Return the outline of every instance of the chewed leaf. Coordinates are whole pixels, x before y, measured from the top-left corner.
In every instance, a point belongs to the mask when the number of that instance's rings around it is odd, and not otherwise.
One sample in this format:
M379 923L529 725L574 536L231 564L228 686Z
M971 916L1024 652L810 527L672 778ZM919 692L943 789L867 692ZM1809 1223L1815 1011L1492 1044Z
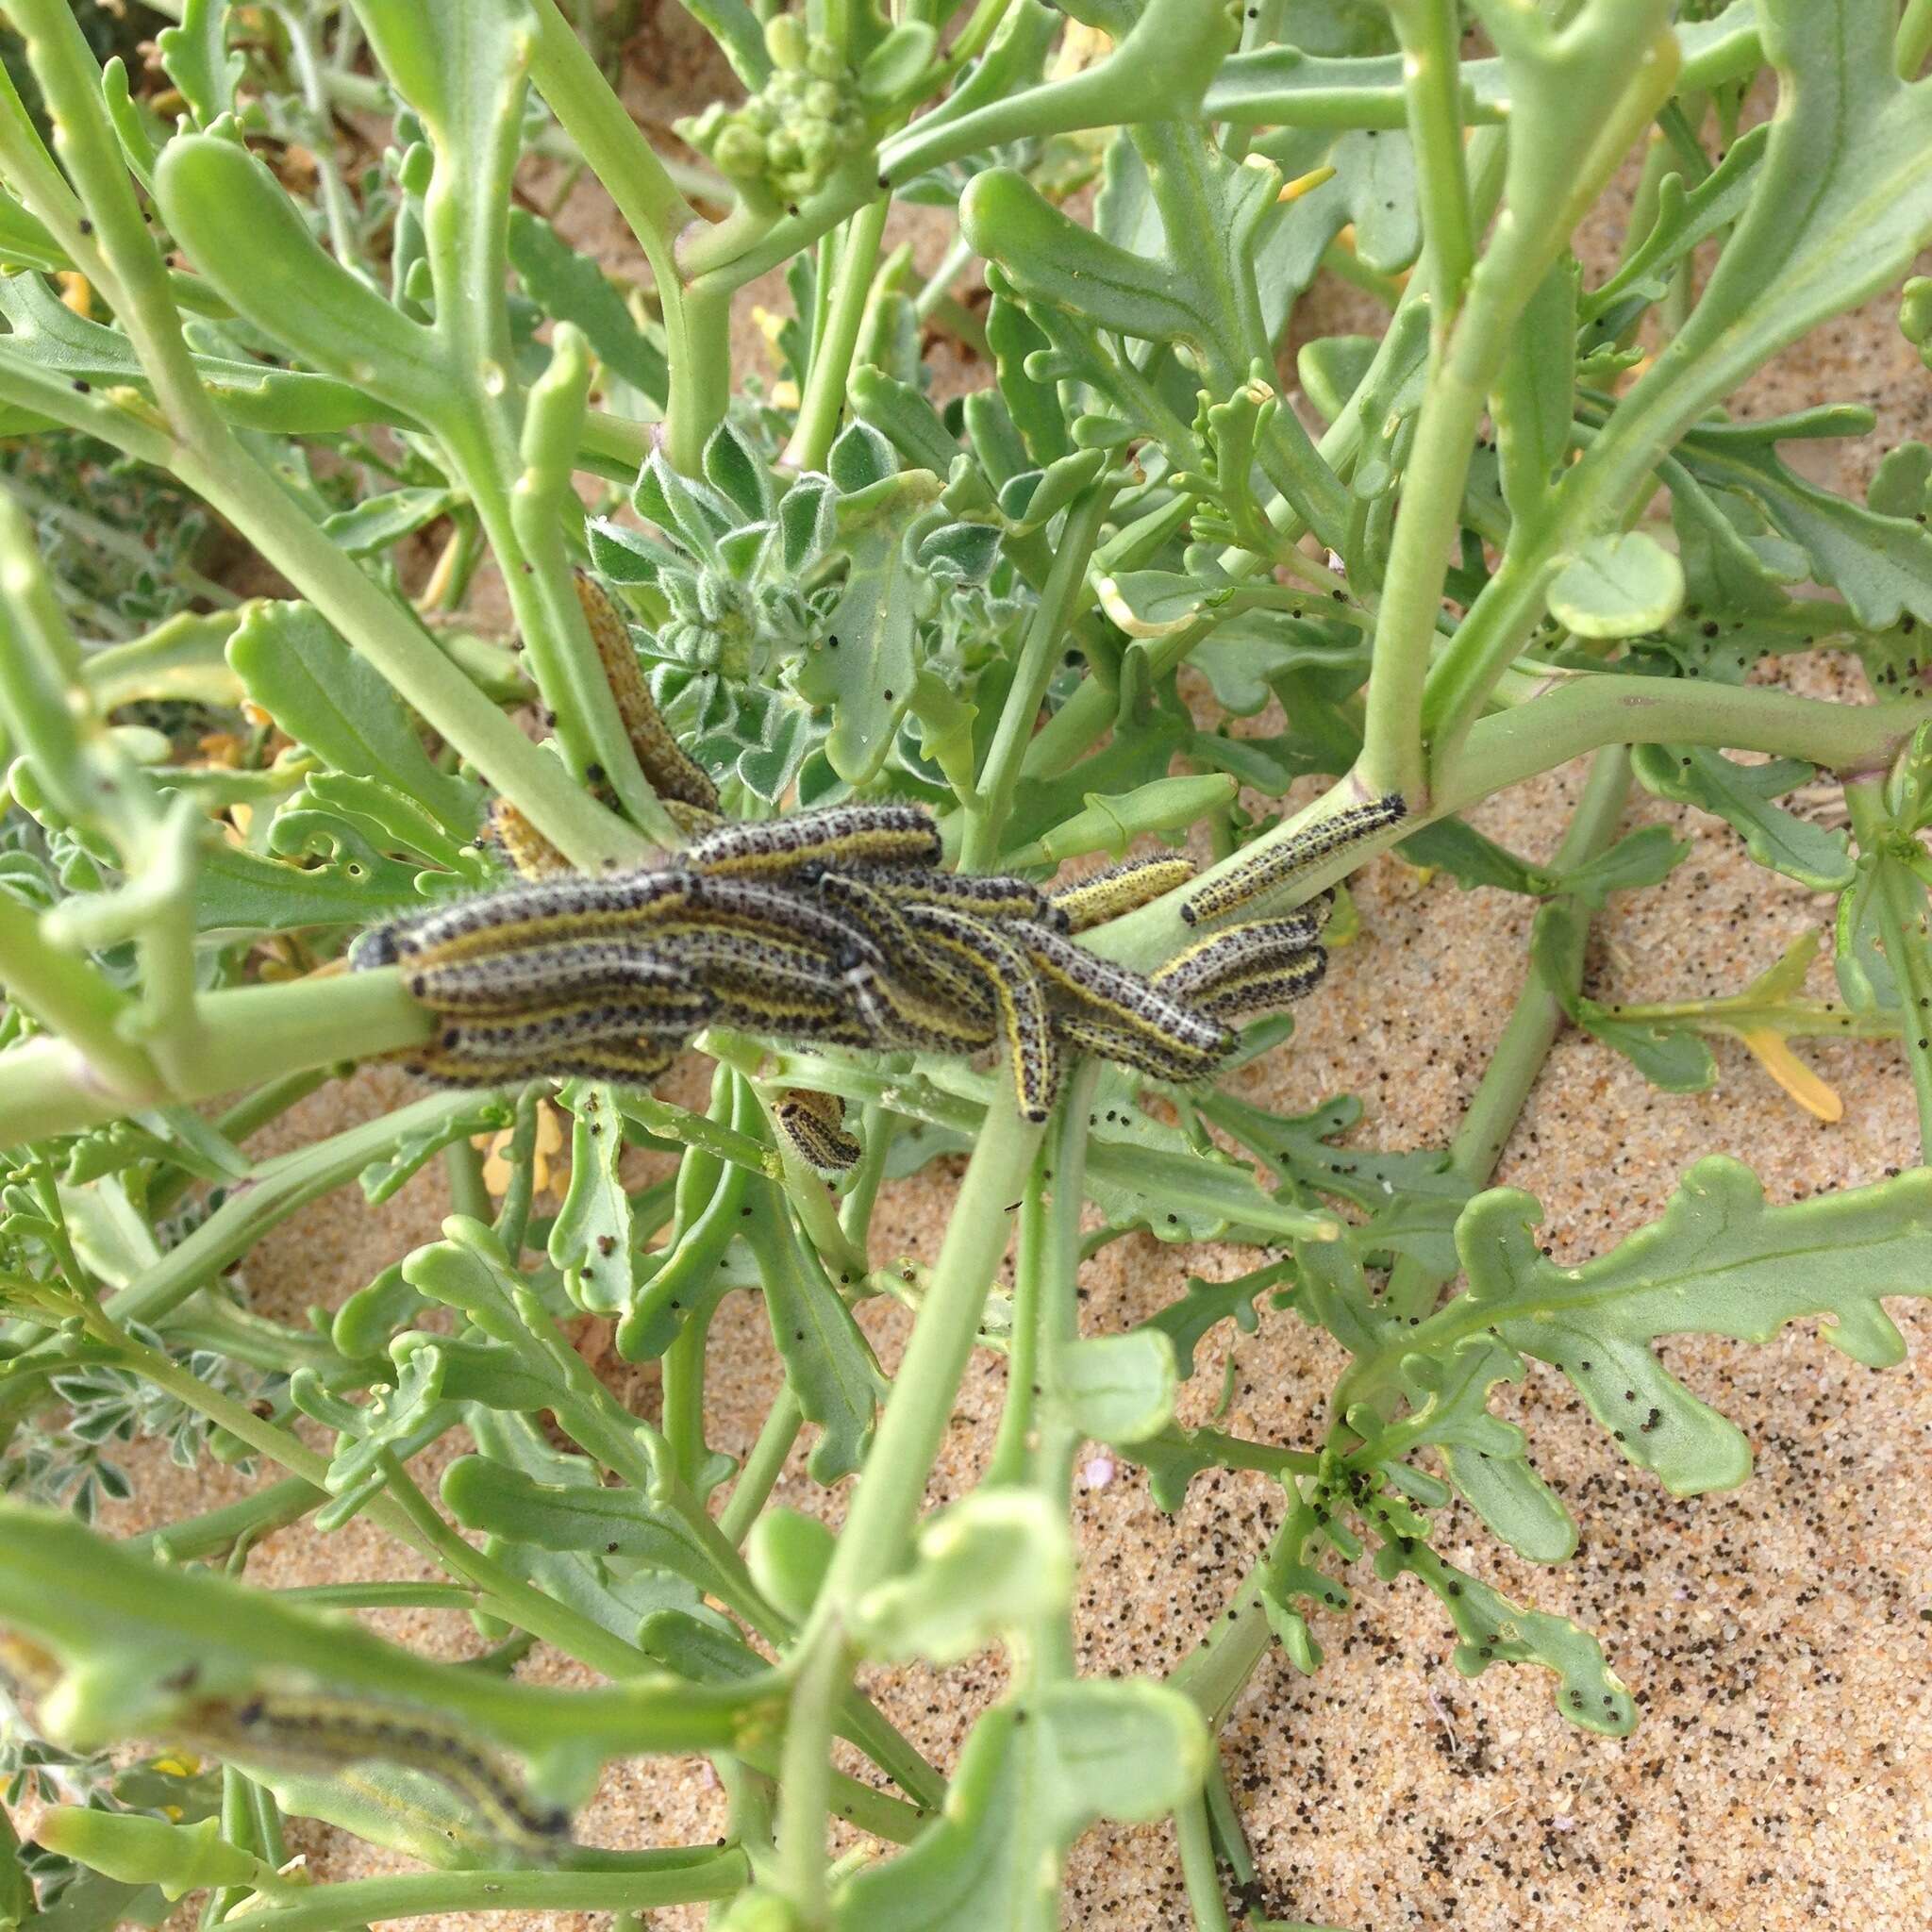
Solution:
M624 1141L619 1112L610 1088L584 1083L573 1088L568 1100L574 1113L570 1186L550 1235L548 1257L564 1274L566 1290L580 1307L591 1313L616 1313L629 1309L635 1292L631 1202L618 1171Z
M1556 1700L1559 1713L1577 1726L1613 1736L1625 1736L1636 1726L1637 1709L1629 1692L1607 1664L1597 1640L1566 1618L1522 1607L1481 1580L1443 1561L1426 1543L1407 1538L1386 1543L1375 1553L1376 1573L1387 1581L1405 1572L1415 1574L1442 1600L1460 1639L1452 1659L1461 1674L1474 1678L1495 1662L1535 1662L1556 1673L1559 1680Z
M1058 1684L1023 1703L999 1706L979 1719L965 1745L941 1814L900 1857L858 1870L836 1893L832 1924L841 1932L1049 1932L1060 1923L1058 1894L1064 1856L1075 1839L1102 1817L1127 1824L1151 1822L1196 1792L1209 1759L1208 1731L1193 1704L1174 1689L1137 1680Z
M1648 1345L1665 1336L1698 1332L1763 1342L1789 1322L1807 1315L1828 1315L1823 1338L1870 1367L1893 1365L1904 1357L1905 1342L1880 1306L1883 1295L1932 1295L1932 1171L1920 1169L1874 1186L1778 1208L1767 1207L1759 1182L1742 1163L1718 1156L1692 1166L1661 1218L1593 1261L1565 1269L1546 1257L1535 1235L1543 1211L1533 1199L1513 1190L1492 1190L1469 1206L1457 1235L1471 1287L1463 1324L1479 1322L1510 1348L1550 1363L1568 1377L1631 1461L1654 1471L1673 1491L1687 1494L1735 1486L1749 1474L1752 1457L1740 1430L1688 1391Z

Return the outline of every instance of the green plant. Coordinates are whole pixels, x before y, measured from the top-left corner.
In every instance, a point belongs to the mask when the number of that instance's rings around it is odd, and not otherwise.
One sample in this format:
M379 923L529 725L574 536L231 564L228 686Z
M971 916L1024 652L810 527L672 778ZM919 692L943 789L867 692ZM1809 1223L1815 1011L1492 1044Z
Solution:
M1914 630L1932 616L1932 449L1888 451L1861 505L1806 482L1779 445L1870 429L1857 408L1733 419L1724 402L1786 346L1901 280L1932 232L1932 8L1876 0L977 0L688 1L744 89L684 126L706 165L665 161L601 68L630 14L548 0L182 0L153 88L90 47L64 0L5 0L44 121L0 83L0 1135L3 1338L0 1624L43 1740L16 1741L10 1770L59 1765L61 1806L0 1874L0 1924L108 1924L193 1890L277 1932L462 1909L646 1911L698 1901L733 1929L1047 1926L1066 1851L1096 1820L1173 1820L1195 1924L1263 1893L1213 1742L1268 1644L1318 1668L1307 1607L1346 1607L1341 1571L1366 1557L1441 1597L1462 1671L1537 1663L1569 1724L1621 1736L1637 1713L1594 1638L1452 1567L1431 1541L1454 1496L1524 1557L1560 1562L1577 1529L1489 1399L1536 1360L1568 1380L1630 1461L1687 1495L1745 1479L1743 1437L1665 1370L1650 1344L1692 1331L1761 1341L1800 1317L1863 1363L1904 1354L1880 1301L1932 1280L1932 1170L1777 1208L1736 1161L1698 1162L1658 1221L1579 1269L1545 1258L1535 1201L1485 1184L1566 1018L1674 1091L1710 1083L1709 1032L1736 1033L1815 1105L1792 1036L1897 1036L1930 1132L1932 714ZM535 1169L554 1081L426 1093L307 1148L258 1161L240 1143L358 1058L420 1051L439 1024L393 962L335 972L353 941L501 879L487 824L524 859L599 874L658 863L693 824L641 724L638 676L731 819L857 800L924 808L958 872L1042 879L1062 860L1193 835L1211 870L1079 936L1096 957L1151 974L1198 938L1182 910L1401 799L1248 909L1285 915L1379 848L1539 902L1526 980L1461 1130L1446 1149L1360 1153L1347 1097L1298 1117L1082 1057L1038 1124L998 1071L710 1024L708 1111L592 1078L569 1081L570 1189L545 1218ZM1089 1439L1141 1463L1169 1508L1204 1469L1254 1470L1282 1486L1281 1523L1192 1655L1165 1681L1083 1678L1071 1640L1073 1466ZM1591 913L1678 862L1667 832L1616 837L1631 781L1731 824L1757 862L1836 897L1837 1001L1806 998L1813 935L1735 997L1623 1009L1582 994ZM353 1182L377 1201L440 1156L456 1212L310 1331L265 1320L225 1272L303 1204ZM1201 1336L1262 1300L1327 1332L1351 1357L1308 1441L1257 1443L1174 1419ZM558 1835L608 1758L708 1752L731 1799L721 1844L618 1854ZM280 1472L245 1502L126 1542L88 1526L119 1482L100 1446L139 1430ZM1122 1335L1079 1332L1077 1269L1107 1241L1140 1236L1249 1248L1253 1265ZM942 1779L854 1683L868 1660L954 1662L998 1641L1013 1676ZM367 1514L447 1578L274 1595L225 1574L271 1529ZM786 1383L741 1470L707 1438L707 1335L722 1297L762 1294ZM593 176L637 241L650 283L620 289L512 189L532 149ZM976 1344L1007 1354L1008 1406L983 1485L921 1521L954 1397ZM886 1176L972 1148L931 1271L881 1267L867 1230ZM1490 795L1588 753L1591 774L1555 859L1530 865L1459 816ZM1325 266L1387 305L1383 332L1307 341L1297 367L1320 436L1286 402L1276 361L1298 298ZM401 1601L471 1615L498 1644L483 1667L434 1664L323 1612ZM317 1886L284 1866L283 1816L321 1817L429 1869ZM731 388L733 298L787 265L786 389ZM571 1344L584 1312L662 1368L660 1422L626 1410ZM1571 242L1628 153L1643 152L1623 258L1592 285ZM1862 664L1870 702L1807 699L1749 675L1827 644ZM923 285L884 237L893 201L958 208L943 263ZM768 1499L808 1427L813 1478L850 1489L840 1536ZM291 593L243 601L204 574L203 524L225 525ZM992 383L941 406L920 343L931 328L988 357ZM853 1313L879 1293L913 1304L911 1342L888 1381ZM638 658L601 657L580 566L625 601ZM540 1641L608 1680L562 1691L508 1674ZM1851 838L1777 803L1818 775L1842 783ZM340 107L391 113L382 152L353 161L330 131ZM523 648L477 635L471 595L493 569ZM129 1737L205 1753L121 1773L86 1754ZM475 1444L425 1496L408 1460L460 1427ZM636 1185L625 1146L677 1156L675 1179ZM1743 130L1744 98L1769 69L1777 117ZM982 316L954 294L974 258L991 295ZM841 1739L895 1789L833 1770ZM1245 1031L1246 1058L1288 1038L1279 1017ZM870 1840L831 1860L835 1814ZM494 1192L474 1143L504 1135Z

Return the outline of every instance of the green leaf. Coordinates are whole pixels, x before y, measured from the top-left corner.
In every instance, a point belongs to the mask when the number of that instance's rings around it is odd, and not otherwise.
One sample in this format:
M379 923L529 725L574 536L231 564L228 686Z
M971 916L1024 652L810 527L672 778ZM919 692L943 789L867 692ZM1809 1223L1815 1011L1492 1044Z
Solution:
M910 472L890 479L841 505L841 523L850 545L851 562L843 596L794 673L795 689L809 705L830 705L834 718L825 749L835 774L851 786L865 785L881 771L912 696L919 668L919 622L926 586L908 549L920 526L915 512L937 499L941 485L928 472Z
M623 296L596 261L575 251L548 222L525 209L514 208L509 212L508 257L530 296L550 319L576 324L606 368L662 408L668 391L668 367L663 351L636 323Z
M935 27L923 21L906 21L891 29L872 51L858 70L858 84L860 95L869 105L885 105L915 86L924 76L934 58L938 37Z
M1464 888L1484 887L1543 897L1556 887L1555 876L1526 862L1454 816L1441 819L1400 841L1395 849L1402 858L1415 866L1446 871Z
M1067 1849L1098 1819L1148 1824L1194 1795L1206 1772L1209 1747L1206 1728L1192 1704L1175 1690L1142 1680L1066 1683L982 1715L966 1741L943 1811L900 1857L858 1871L835 1893L832 1924L842 1932L1050 1932L1060 1924L1059 1879Z
M1595 1260L1569 1269L1547 1258L1536 1235L1543 1211L1533 1198L1510 1189L1491 1190L1466 1208L1456 1235L1469 1280L1468 1294L1413 1334L1418 1348L1436 1328L1446 1338L1486 1328L1509 1348L1549 1363L1564 1374L1632 1462L1651 1470L1676 1494L1735 1487L1750 1474L1751 1455L1740 1431L1696 1398L1658 1361L1648 1344L1664 1336L1699 1332L1763 1342L1801 1316L1828 1315L1822 1338L1869 1367L1892 1365L1904 1358L1905 1341L1880 1307L1883 1295L1932 1295L1932 1170L1917 1169L1891 1180L1785 1207L1767 1207L1759 1182L1741 1162L1713 1156L1690 1169L1661 1218Z
M1814 768L1800 760L1777 759L1758 764L1743 765L1710 747L1645 745L1632 749L1633 769L1640 781L1654 794L1693 806L1723 819L1738 832L1754 860L1819 891L1842 891L1852 880L1852 863L1846 835L1799 818L1771 802L1811 779Z
M262 163L235 142L205 135L177 136L163 148L156 172L156 193L168 227L189 257L236 311L310 367L339 377L416 420L418 412L447 393L443 357L434 334L401 314L368 285L325 252L291 199Z
M1349 1422L1368 1439L1357 1456L1363 1461L1382 1462L1424 1445L1434 1448L1448 1476L1493 1533L1528 1560L1549 1564L1566 1560L1577 1544L1576 1525L1563 1504L1528 1464L1524 1431L1488 1412L1489 1392L1499 1383L1519 1381L1525 1371L1521 1357L1485 1335L1467 1338L1442 1356L1416 1355L1404 1359L1401 1375L1408 1410L1392 1425L1357 1411Z
M281 1888L275 1868L223 1840L221 1820L209 1816L192 1825L176 1825L162 1819L128 1813L118 1814L88 1807L56 1805L42 1810L33 1828L35 1841L49 1851L129 1884L157 1884L170 1902L207 1887L237 1886L274 1892Z
M1027 1490L981 1488L922 1525L912 1564L904 1573L867 1593L853 1608L848 1628L866 1655L893 1662L919 1657L941 1665L960 1662L1000 1635L1065 1615L1076 1573L1071 1536L1063 1516L1040 1494Z
M366 499L347 510L336 512L323 521L323 530L346 555L362 556L382 551L450 513L463 499L460 492L450 488L407 487Z
M364 1198L372 1206L379 1206L393 1197L412 1175L445 1147L508 1126L513 1110L499 1097L480 1098L475 1106L433 1121L397 1141L387 1157L364 1167L358 1178ZM364 1354L365 1349L344 1352Z
M1690 847L1664 826L1653 824L1626 837L1606 851L1558 877L1555 889L1593 909L1601 909L1615 892L1659 885L1689 853Z
M1783 462L1774 444L1778 425L1746 423L1720 427L1701 427L1686 438L1679 455L1700 480L1722 485L1754 501L1775 529L1802 550L1817 581L1839 590L1861 628L1887 630L1908 612L1919 622L1932 621L1932 533L1910 515L1887 515L1807 482Z
M1677 613L1685 597L1683 571L1675 557L1641 531L1594 537L1561 570L1549 589L1549 609L1562 624L1581 637L1596 639L1624 638L1658 628Z
M438 770L426 754L404 707L379 673L344 644L312 606L296 603L253 605L227 644L226 658L253 700L291 736L340 772L379 780L422 801L464 843L475 838L481 822L480 801L472 787Z
M715 1563L674 1511L639 1491L593 1484L547 1485L486 1456L458 1457L442 1474L441 1495L460 1525L513 1542L553 1551L623 1556L686 1577L702 1591L714 1591L721 1581Z
M745 1557L753 1578L761 1591L784 1614L801 1624L809 1614L833 1557L834 1541L831 1531L817 1519L783 1507L764 1509L754 1524L746 1540Z
M634 1299L634 1265L631 1203L618 1169L624 1147L621 1118L610 1088L580 1082L568 1089L567 1101L574 1114L570 1187L551 1231L547 1257L564 1274L566 1292L586 1312L608 1314L629 1310Z
M221 115L234 109L236 88L246 67L243 54L225 52L230 0L185 0L179 25L163 28L155 38L160 63L191 108L198 127L206 129Z
M1167 1336L1150 1325L1128 1333L1084 1339L1061 1350L1044 1397L1084 1437L1112 1445L1132 1445L1158 1434L1172 1423L1179 1377L1174 1347Z
M1514 521L1532 521L1545 506L1568 453L1572 434L1578 272L1574 259L1566 253L1551 265L1519 319L1493 404L1503 493Z
M1425 1542L1408 1539L1384 1543L1375 1554L1375 1571L1386 1582L1406 1572L1419 1577L1443 1603L1461 1640L1452 1657L1456 1667L1465 1677L1476 1677L1495 1662L1535 1662L1557 1675L1556 1701L1559 1712L1577 1726L1610 1736L1626 1736L1636 1727L1637 1708L1627 1690L1607 1664L1599 1641L1567 1618L1522 1607L1481 1580L1444 1562Z
M1160 1331L1171 1343L1179 1379L1191 1379L1195 1371L1194 1353L1202 1338L1223 1320L1233 1319L1244 1333L1256 1333L1259 1323L1254 1305L1257 1296L1267 1289L1279 1286L1290 1272L1287 1264L1276 1262L1255 1272L1223 1281L1212 1281L1191 1275L1184 1295L1149 1318L1143 1326Z
M817 1255L800 1236L776 1187L762 1181L750 1189L755 1210L740 1229L757 1262L774 1339L803 1415L822 1430L807 1464L813 1480L828 1486L860 1469L871 1439L877 1402L886 1390L885 1379L846 1303L826 1275Z
M1682 390L1686 422L1736 389L1751 371L1832 316L1857 307L1900 279L1932 234L1932 91L1899 80L1890 55L1897 21L1891 9L1872 0L1760 0L1757 11L1764 54L1778 72L1777 112L1746 212L1737 225L1696 308L1626 404L1656 391Z
M323 434L392 417L392 412L348 383L302 371L279 369L243 358L223 340L212 347L192 323L187 337L196 372L223 414L245 425L286 434ZM125 335L75 313L60 302L39 275L25 274L0 278L0 311L10 325L5 342L7 355L56 374L68 383L148 388L145 373Z

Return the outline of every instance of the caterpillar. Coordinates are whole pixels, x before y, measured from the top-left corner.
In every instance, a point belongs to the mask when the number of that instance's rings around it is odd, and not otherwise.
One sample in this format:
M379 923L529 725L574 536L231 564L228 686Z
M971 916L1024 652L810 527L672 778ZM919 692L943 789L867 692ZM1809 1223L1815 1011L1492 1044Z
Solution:
M1050 891L1047 903L1060 914L1065 929L1077 934L1144 906L1194 877L1194 865L1184 858L1155 857L1125 862Z
M620 940L555 942L525 946L506 954L474 957L450 963L412 966L403 976L411 996L439 1012L509 1015L585 994L628 990L669 1010L688 1010L690 1027L702 1024L708 1002L689 962Z
M1242 924L1196 941L1150 975L1154 984L1176 997L1195 1001L1233 975L1282 965L1316 946L1332 895L1325 893L1302 911L1283 919Z
M579 569L573 575L576 596L621 720L646 779L668 809L682 805L688 812L671 811L675 821L689 833L714 823L721 800L709 774L686 754L665 724L640 669L628 627L617 607L594 578Z
M1183 920L1191 924L1224 915L1258 899L1331 855L1405 819L1407 806L1400 795L1391 793L1334 814L1280 843L1265 841L1219 876L1210 879L1184 902L1180 909Z
M991 991L972 971L957 965L946 954L923 944L911 923L912 907L902 907L866 877L827 872L817 880L819 897L865 933L890 972L909 985L949 999L976 1017L991 1017L994 1007Z
M941 855L937 824L923 808L907 805L860 805L824 808L766 822L728 824L695 840L681 856L685 865L712 877L776 876L831 863L862 868L900 865L931 867Z
M774 1122L806 1163L821 1174L836 1174L849 1170L860 1158L861 1146L844 1128L845 1105L841 1097L803 1089L788 1089L779 1093L773 1110Z
M934 948L941 949L967 962L992 993L1022 1116L1035 1124L1046 1121L1058 1090L1061 1058L1053 1035L1045 988L1021 946L996 928L942 908L916 905L906 908L907 923Z
M1289 960L1229 975L1200 999L1200 1009L1219 1020L1232 1022L1260 1013L1275 1011L1308 996L1326 975L1327 954L1318 947Z
M1055 1014L1055 1031L1074 1050L1104 1058L1156 1078L1183 1086L1199 1080L1212 1073L1224 1056L1175 1046L1173 1042L1146 1030L1128 1030L1091 1014L1063 1012Z
M1170 996L1141 976L1100 958L1045 927L1022 924L1013 927L1034 969L1045 979L1059 1009L1144 1040L1175 1055L1198 1057L1210 1064L1233 1050L1233 1036L1225 1026Z
M895 975L860 966L847 975L847 990L875 1045L887 1048L908 1047L945 1054L971 1055L995 1044L995 1021L962 1012L906 983Z
M418 1710L388 1710L334 1697L260 1694L241 1705L204 1705L191 1712L183 1728L187 1736L220 1755L225 1749L275 1769L325 1774L372 1760L385 1760L425 1774L474 1806L495 1838L535 1852L553 1856L568 1840L570 1818L562 1808L539 1808L504 1767L460 1730Z
M519 1060L554 1049L564 1050L585 1041L638 1041L650 1034L675 1041L693 1029L685 1012L668 1012L647 1002L603 995L532 1008L508 1016L491 1015L449 1020L432 1042L439 1050L470 1060Z
M519 944L639 936L645 927L688 905L698 883L694 874L678 868L660 868L593 879L578 875L511 885L376 928L358 944L351 963L361 969L412 960L440 964L485 953L502 953Z
M867 883L874 891L895 902L933 906L985 920L1028 919L1067 930L1067 917L1039 888L1021 878L993 874L959 874L925 869L882 871L867 874Z

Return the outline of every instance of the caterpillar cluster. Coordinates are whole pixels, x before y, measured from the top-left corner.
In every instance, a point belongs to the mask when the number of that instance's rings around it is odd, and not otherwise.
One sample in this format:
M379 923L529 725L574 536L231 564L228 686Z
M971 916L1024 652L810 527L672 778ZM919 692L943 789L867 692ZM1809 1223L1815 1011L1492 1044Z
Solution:
M970 1056L996 1048L1008 1063L1022 1114L1042 1122L1053 1106L1067 1051L1093 1053L1159 1079L1186 1083L1209 1075L1235 1048L1234 1022L1301 999L1320 982L1326 961L1319 938L1325 902L1283 919L1249 922L1202 939L1149 976L1101 959L1074 941L1074 935L1173 889L1185 861L1137 861L1053 892L1018 879L941 872L939 832L926 811L911 805L853 805L808 811L763 824L723 824L696 838L670 866L608 877L542 876L377 929L358 944L355 966L397 965L412 996L441 1017L436 1036L408 1058L414 1072L443 1084L479 1086L578 1074L629 1085L653 1079L698 1027L718 1024L806 1042ZM849 1164L857 1151L833 1112L801 1102L779 1108L780 1123L810 1163L828 1172ZM1257 890L1269 890L1295 868L1292 851L1283 851Z
M1008 1063L1021 1113L1039 1123L1052 1110L1067 1052L1095 1054L1156 1078L1185 1084L1209 1075L1235 1049L1234 1023L1298 1001L1321 982L1326 960L1319 938L1327 897L1288 918L1250 922L1204 938L1149 976L1098 958L1073 937L1185 885L1194 874L1185 858L1135 860L1051 892L1020 878L945 873L932 816L908 804L837 806L757 824L723 820L710 778L677 745L652 704L621 615L591 578L575 579L591 638L642 771L691 842L666 866L596 879L575 874L513 808L499 805L494 827L524 882L401 921L366 934L351 954L354 968L397 965L411 995L440 1017L435 1036L405 1057L412 1072L446 1086L495 1087L531 1078L583 1076L626 1085L651 1082L701 1026L719 1024L819 1044L968 1056L997 1050ZM1403 800L1392 796L1355 808L1272 849L1263 848L1182 903L1190 924L1238 910L1343 847L1403 818ZM791 1093L774 1115L801 1157L822 1172L838 1172L858 1158L837 1101Z

